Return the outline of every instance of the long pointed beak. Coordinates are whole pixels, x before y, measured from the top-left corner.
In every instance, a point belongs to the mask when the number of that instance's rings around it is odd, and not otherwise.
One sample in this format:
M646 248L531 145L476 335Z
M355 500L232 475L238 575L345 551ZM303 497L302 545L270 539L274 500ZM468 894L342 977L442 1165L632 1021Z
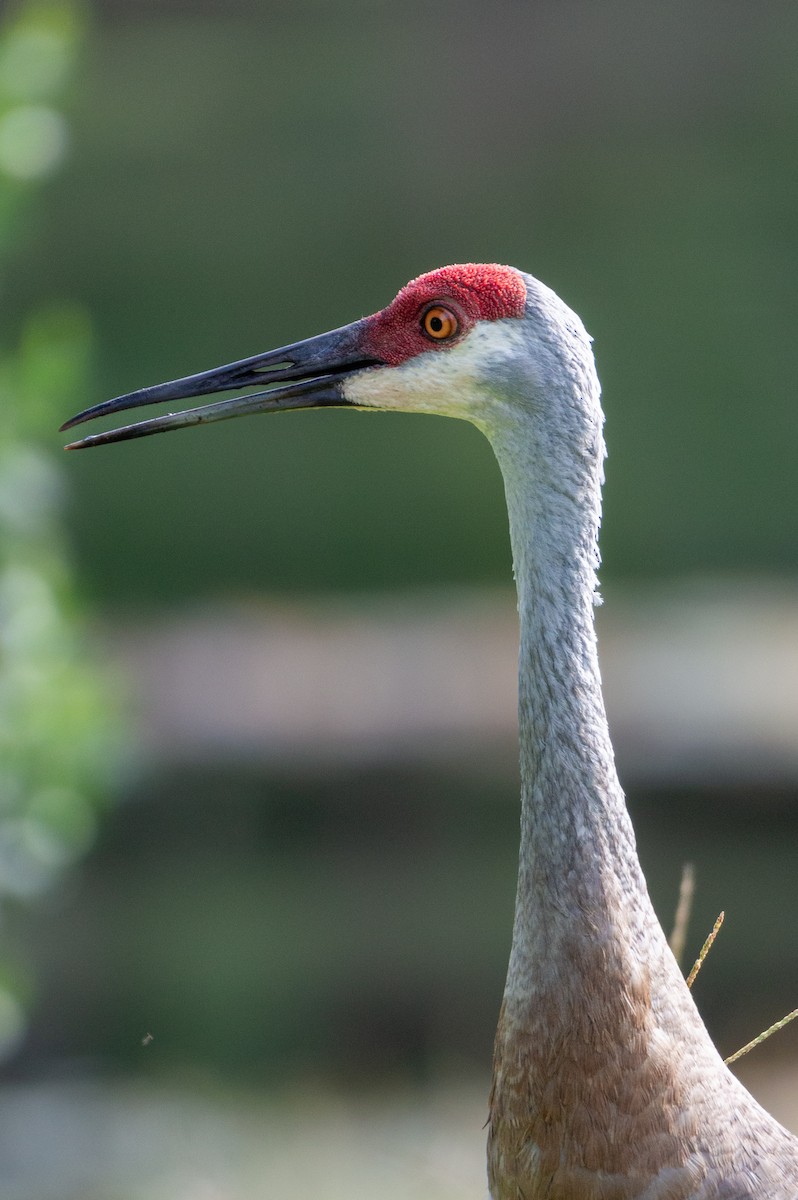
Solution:
M306 340L205 372L135 391L90 407L70 419L61 428L62 432L88 420L133 408L253 386L278 385L261 391L146 420L89 436L66 446L67 450L83 448L145 436L179 428L218 421L252 413L290 409L348 405L341 386L348 375L365 368L384 364L363 351L365 318L341 328Z

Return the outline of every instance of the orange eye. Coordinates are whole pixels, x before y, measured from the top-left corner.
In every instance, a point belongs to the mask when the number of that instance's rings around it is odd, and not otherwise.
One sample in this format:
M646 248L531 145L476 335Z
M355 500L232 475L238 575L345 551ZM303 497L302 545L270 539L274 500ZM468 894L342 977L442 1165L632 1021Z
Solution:
M436 341L440 341L451 338L459 332L459 322L455 314L448 308L441 305L436 305L427 309L422 316L421 323L423 332L430 338Z

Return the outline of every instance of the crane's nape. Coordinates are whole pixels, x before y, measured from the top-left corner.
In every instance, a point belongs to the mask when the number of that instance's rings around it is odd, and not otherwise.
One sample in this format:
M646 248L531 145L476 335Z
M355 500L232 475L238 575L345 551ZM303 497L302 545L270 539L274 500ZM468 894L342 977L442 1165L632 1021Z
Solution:
M521 784L521 832L517 896L510 959L495 1044L488 1150L490 1192L494 1200L791 1200L798 1198L798 1141L762 1109L720 1060L651 906L616 768L602 696L593 613L604 450L599 388L589 339L580 320L549 288L512 267L467 265L435 270L409 283L386 309L337 330L208 372L134 392L87 409L63 427L132 408L254 386L267 389L87 437L69 448L89 447L260 411L332 406L442 413L471 420L488 435L504 478L519 606L519 725Z

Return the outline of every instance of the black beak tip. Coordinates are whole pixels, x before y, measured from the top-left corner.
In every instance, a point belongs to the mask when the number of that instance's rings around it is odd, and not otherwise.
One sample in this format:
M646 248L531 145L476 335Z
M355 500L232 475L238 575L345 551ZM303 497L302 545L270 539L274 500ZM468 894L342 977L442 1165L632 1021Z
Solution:
M94 418L114 411L116 408L125 406L120 405L120 401L124 401L128 397L120 397L115 400L102 402L81 411L76 414L63 423L60 427L59 432L64 432L78 425Z

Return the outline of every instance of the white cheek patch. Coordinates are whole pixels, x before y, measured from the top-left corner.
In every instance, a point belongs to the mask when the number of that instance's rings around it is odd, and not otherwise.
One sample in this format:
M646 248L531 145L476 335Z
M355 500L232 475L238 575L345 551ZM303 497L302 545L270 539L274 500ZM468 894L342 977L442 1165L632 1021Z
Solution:
M460 343L446 350L432 350L417 356L396 367L371 368L347 378L341 387L347 401L361 407L393 411L434 413L485 423L495 402L490 388L491 360L502 360L523 344L523 332L509 321L479 322Z

